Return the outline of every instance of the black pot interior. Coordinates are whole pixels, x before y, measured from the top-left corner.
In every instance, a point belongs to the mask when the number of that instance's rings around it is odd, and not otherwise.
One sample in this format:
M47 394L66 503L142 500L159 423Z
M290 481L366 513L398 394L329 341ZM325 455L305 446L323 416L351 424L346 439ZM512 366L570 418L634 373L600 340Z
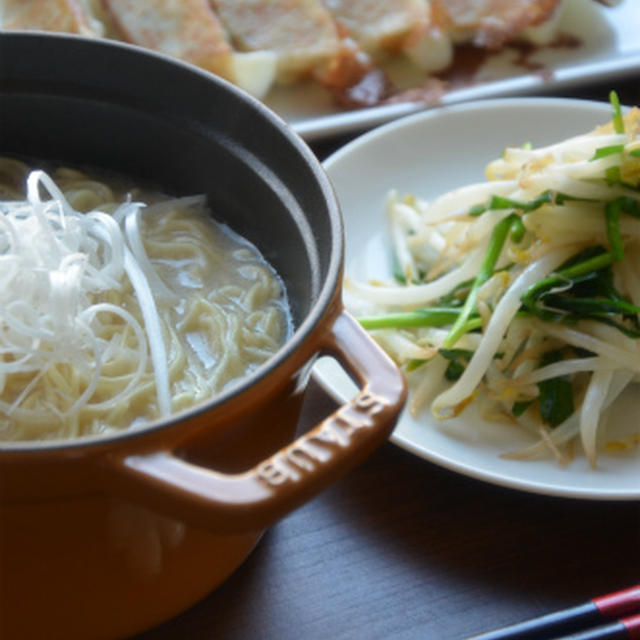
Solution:
M299 327L323 292L334 287L341 255L341 227L338 209L323 172L305 145L262 105L205 72L135 48L69 36L6 33L0 35L0 154L42 159L47 162L112 171L174 195L206 194L214 216L254 243L282 277L287 288L295 325Z

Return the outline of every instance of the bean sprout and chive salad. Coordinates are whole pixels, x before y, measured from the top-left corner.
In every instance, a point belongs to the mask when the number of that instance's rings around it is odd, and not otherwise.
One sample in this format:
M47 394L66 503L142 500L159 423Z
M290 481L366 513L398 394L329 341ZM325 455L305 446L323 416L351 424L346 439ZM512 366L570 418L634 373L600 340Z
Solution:
M608 409L629 383L637 380L640 369L640 109L634 108L623 116L617 94L611 93L612 120L594 131L545 147L509 148L486 168L488 181L456 189L428 203L413 195L389 194L387 205L394 264L394 283L345 281L346 290L364 313L358 320L405 371L411 390L410 410L415 416L428 405L438 420L458 416L472 401L487 419L507 420L535 434L534 444L502 455L523 460L552 454L563 464L572 459L579 442L592 468L600 451L628 450L640 441L638 434L616 441L606 437Z

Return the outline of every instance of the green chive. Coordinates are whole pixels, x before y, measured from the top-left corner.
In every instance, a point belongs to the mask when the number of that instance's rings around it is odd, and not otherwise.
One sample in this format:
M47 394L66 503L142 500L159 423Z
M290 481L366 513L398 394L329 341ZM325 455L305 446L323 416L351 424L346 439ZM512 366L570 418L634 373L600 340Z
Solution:
M615 91L610 91L609 98L612 109L612 121L614 129L616 133L620 134L624 133L624 121L622 115L620 103L618 95Z
M605 209L606 225L606 229L611 249L611 254L614 261L621 261L624 257L624 248L620 231L619 221L621 208L619 201L614 201L607 204Z
M517 244L521 242L524 236L526 229L522 220L518 215L512 222L510 229L510 237L511 241Z
M450 361L445 371L444 376L448 381L456 381L463 373L469 361L473 355L472 351L464 349L439 349L439 353L444 357Z
M466 367L466 365L458 360L454 359L449 362L445 370L444 375L445 379L451 382L458 380L464 371Z
M554 428L559 425L574 413L573 392L572 386L568 378L563 376L542 381L537 385L539 389L539 395L538 400L540 415L544 423Z
M583 198L571 196L560 192L557 192L555 198L555 203L558 205L562 205L566 202L570 201L591 202L598 202L598 200L589 198Z
M401 328L422 327L426 326L439 327L454 323L460 314L460 309L454 309L438 307L427 307L408 312L388 314L379 316L374 316L360 317L358 320L363 327L368 330L391 328Z
M597 148L592 158L589 160L592 161L612 155L618 153L622 153L624 150L624 144L617 145L613 145L604 147Z
M553 198L550 191L546 191L533 200L526 202L519 201L497 195L493 195L486 204L478 204L471 207L468 212L468 216L476 217L484 213L488 210L493 210L516 209L525 212L529 212L534 210L546 203L552 202Z
M551 294L544 297L546 306L567 311L579 315L584 315L596 313L640 314L640 307L624 300L594 297L595 298L583 297L571 297L558 294Z
M438 351L444 358L449 359L463 358L469 360L473 355L473 351L466 349L462 349L458 348L452 349L440 348Z
M479 204L471 207L468 213L469 216L473 217L477 217L479 216L488 210L488 206Z
M621 184L622 180L621 177L620 166L614 166L606 169L605 172L605 178L608 184L611 185Z
M454 346L460 337L466 333L466 325L469 318L476 310L476 301L479 288L492 276L505 242L515 219L518 218L517 214L509 214L494 226L486 253L478 273L475 278L461 311L443 344L444 348L450 348Z
M414 359L409 361L406 368L408 372L413 371L417 369L424 364L428 362L429 362L429 360L421 359Z
M619 203L621 211L635 218L640 218L640 206L637 200L626 196L622 196L613 201Z
M550 191L546 191L533 200L527 202L523 202L500 196L492 196L489 205L489 209L503 209L512 208L527 212L537 209L544 204L552 201L552 196Z
M589 319L612 326L627 336L634 338L640 337L640 307L624 299L614 286L611 265L614 260L614 249L619 256L619 247L616 238L615 214L609 214L609 221L613 246L611 252L605 252L601 246L591 247L581 252L569 260L555 273L531 286L521 299L523 306L518 312L518 317L527 317L533 315L546 322L561 322L567 324L573 324L581 320ZM626 211L625 206L635 210L636 203L625 197L610 203L609 211ZM550 293L551 288L567 283L570 287L561 293ZM537 303L544 295L544 305Z
M556 286L573 280L604 268L612 264L613 260L612 254L606 251L561 269L532 285L522 296L522 301L527 306L532 308L535 304L535 300L544 292Z
M539 382L538 384L539 394L538 401L539 409L542 421L552 427L556 427L566 420L574 412L573 393L573 389L568 376L560 376ZM562 360L562 353L558 349L544 354L541 359L541 365L544 366Z
M533 404L534 400L528 400L526 401L518 401L514 403L511 408L511 412L515 418L520 416Z

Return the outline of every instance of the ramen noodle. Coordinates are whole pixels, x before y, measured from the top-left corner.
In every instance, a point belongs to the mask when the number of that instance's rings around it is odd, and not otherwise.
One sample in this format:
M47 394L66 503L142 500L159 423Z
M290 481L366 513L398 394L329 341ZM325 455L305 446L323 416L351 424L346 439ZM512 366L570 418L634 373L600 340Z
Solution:
M178 412L207 399L252 372L276 352L292 331L284 284L253 245L213 219L202 196L174 198L120 184L119 180L99 180L75 169L58 168L49 175L10 158L0 159L0 404L0 441L67 438L112 433Z

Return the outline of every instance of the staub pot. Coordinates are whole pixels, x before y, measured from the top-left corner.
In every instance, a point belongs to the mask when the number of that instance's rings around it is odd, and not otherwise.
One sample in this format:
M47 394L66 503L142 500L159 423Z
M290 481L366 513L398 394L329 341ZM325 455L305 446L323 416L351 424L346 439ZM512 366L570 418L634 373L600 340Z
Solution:
M340 212L327 178L309 150L274 114L230 85L198 69L129 46L68 36L27 33L0 34L0 154L114 171L177 195L205 193L214 214L256 245L285 281L295 324L294 334L272 359L234 387L191 410L119 435L75 440L0 444L0 636L3 640L119 638L146 629L184 610L218 585L241 564L267 526L322 490L386 439L404 402L405 388L400 373L351 318L341 305L343 244ZM315 357L332 354L360 384L359 394L306 434L294 435L302 397Z

